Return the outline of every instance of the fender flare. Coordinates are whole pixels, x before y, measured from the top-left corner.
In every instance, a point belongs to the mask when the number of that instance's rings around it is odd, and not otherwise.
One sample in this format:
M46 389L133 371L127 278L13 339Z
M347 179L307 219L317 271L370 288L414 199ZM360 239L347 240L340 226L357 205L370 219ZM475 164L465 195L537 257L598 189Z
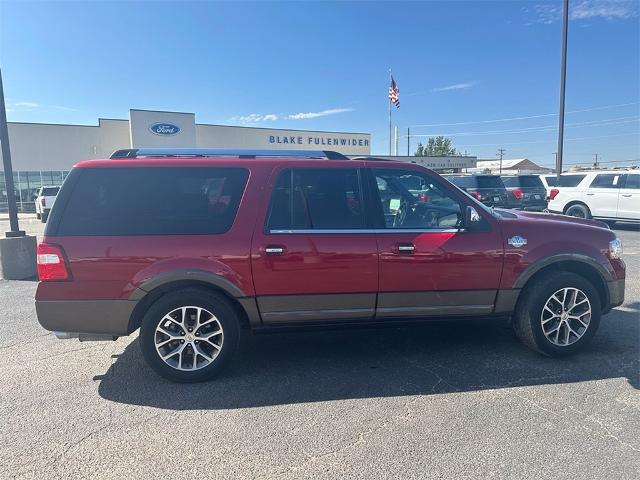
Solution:
M605 284L613 279L610 273L602 264L592 257L583 254L573 253L565 253L561 254L556 254L541 258L527 267L516 280L512 288L517 289L523 288L529 279L539 271L544 268L558 262L567 261L579 262L587 265L595 269L599 274Z
M211 285L219 288L234 298L241 298L247 296L240 288L229 280L221 276L211 272L203 270L191 269L180 269L163 272L145 281L136 288L129 296L129 300L136 301L142 300L148 293L157 288L167 284L179 281L196 281Z

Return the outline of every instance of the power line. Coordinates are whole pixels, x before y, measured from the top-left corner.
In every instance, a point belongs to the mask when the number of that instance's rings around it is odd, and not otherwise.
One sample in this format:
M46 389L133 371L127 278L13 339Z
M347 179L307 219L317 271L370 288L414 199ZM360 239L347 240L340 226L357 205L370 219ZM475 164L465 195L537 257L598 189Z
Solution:
M551 142L548 140L541 140L537 141L513 142L504 143L506 142L487 143L481 144L468 144L458 145L459 148L481 147L485 146L508 145L506 146L515 145L538 144L545 144ZM590 139L608 138L626 136L633 136L637 138L638 134L637 132L629 132L629 133L606 135L583 137L565 138L565 141L592 140Z
M449 123L429 124L425 124L411 125L411 127L425 127L448 126L469 125L487 123L494 123L514 121L558 116L558 113L550 113L548 114L542 114L518 117L514 117L495 119L473 121ZM564 112L567 114L581 113L586 112L610 109L640 104L640 102L631 102L627 103L608 105Z
M552 131L558 130L556 125L548 125L546 126L532 127L515 130L498 130L471 132L445 133L413 134L412 137L422 137L445 136L451 137L462 136L490 135L497 134L513 134L537 132ZM571 124L566 124L565 128L589 127L596 126L603 126L614 125L637 122L640 118L636 116L630 117L618 117L610 119L577 123Z

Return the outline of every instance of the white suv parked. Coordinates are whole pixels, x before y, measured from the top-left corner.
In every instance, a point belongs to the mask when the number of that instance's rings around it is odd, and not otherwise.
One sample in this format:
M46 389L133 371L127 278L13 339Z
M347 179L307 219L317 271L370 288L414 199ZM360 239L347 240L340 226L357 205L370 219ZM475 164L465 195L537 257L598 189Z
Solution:
M550 200L548 207L549 211L582 218L595 218L604 221L610 225L618 221L640 222L640 171L630 170L626 171L618 170L606 171L580 172L585 177L574 187L554 187L558 191Z

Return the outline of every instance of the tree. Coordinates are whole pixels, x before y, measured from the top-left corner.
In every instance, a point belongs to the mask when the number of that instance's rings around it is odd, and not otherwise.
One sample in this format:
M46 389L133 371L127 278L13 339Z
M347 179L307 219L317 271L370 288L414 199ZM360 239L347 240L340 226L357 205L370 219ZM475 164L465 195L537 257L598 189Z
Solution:
M429 138L426 146L423 146L420 142L414 156L454 156L459 154L456 149L452 147L452 141L448 137L438 136Z

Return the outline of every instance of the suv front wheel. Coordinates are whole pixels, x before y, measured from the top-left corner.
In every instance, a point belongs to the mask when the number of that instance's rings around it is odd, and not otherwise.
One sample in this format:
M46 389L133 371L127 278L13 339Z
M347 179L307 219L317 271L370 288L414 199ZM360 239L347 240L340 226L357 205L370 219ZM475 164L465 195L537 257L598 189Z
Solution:
M171 381L188 383L208 380L216 376L229 362L237 349L240 337L239 321L231 305L222 295L204 289L189 288L165 294L151 306L144 316L140 331L140 343L143 355L148 363L158 374Z
M597 291L589 281L578 275L568 272L550 272L527 286L517 306L514 318L514 328L517 336L524 344L541 353L550 356L559 356L571 354L583 349L596 333L601 318L601 302Z

